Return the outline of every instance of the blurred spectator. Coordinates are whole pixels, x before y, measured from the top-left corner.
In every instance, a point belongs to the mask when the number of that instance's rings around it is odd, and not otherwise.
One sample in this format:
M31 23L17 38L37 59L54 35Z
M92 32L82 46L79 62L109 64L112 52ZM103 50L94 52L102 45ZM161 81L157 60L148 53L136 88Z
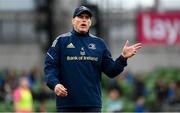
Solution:
M4 92L5 92L4 88L4 84L5 82L4 77L2 71L0 71L0 102L3 101L4 101Z
M123 107L123 103L124 104L121 97L122 96L121 89L117 82L115 81L114 81L110 83L109 94L108 96L110 97L108 98L106 104L107 110L105 111L112 112L118 112L122 111Z
M169 84L168 93L168 99L170 99L174 97L175 95L176 85L175 81L173 81Z
M126 73L124 80L127 82L125 83L132 84L133 84L134 80L134 76L135 76L132 72L128 70L129 71L124 72ZM121 76L120 75L120 77L121 77Z
M46 112L46 100L49 98L46 84L44 83L42 83L40 87L40 90L37 95L37 99L40 103L40 106L39 111L42 112Z
M5 76L4 90L5 96L5 102L10 103L12 102L12 92L16 87L18 83L17 82L17 78L16 80L17 76L16 74L17 74L15 70L10 69L6 69L8 70L5 70L5 74L4 72Z
M157 107L157 111L162 111L162 106L165 101L167 101L168 93L168 85L164 82L162 78L160 78L156 81L155 90L156 95Z
M144 105L145 101L144 97L138 97L136 101L135 112L144 112L145 110Z
M21 77L23 78L20 78L19 82L19 86L14 90L13 95L14 108L16 112L28 113L33 111L33 98L30 90L29 87L28 79L25 77Z
M27 76L28 76L29 84L30 89L32 90L33 88L33 86L36 82L38 80L39 74L38 68L35 67L31 69Z
M144 96L145 92L145 85L143 79L143 77L141 76L136 76L134 80L134 91L133 89L134 95L134 99L137 100L139 99L137 98Z
M175 112L180 111L180 81L175 81L177 82L173 82L170 86L172 86L170 88L172 89L169 91L174 92L171 94L174 94L169 96L171 96L169 100L169 107L168 105L169 109L166 110L169 111L173 111L171 112L177 111Z

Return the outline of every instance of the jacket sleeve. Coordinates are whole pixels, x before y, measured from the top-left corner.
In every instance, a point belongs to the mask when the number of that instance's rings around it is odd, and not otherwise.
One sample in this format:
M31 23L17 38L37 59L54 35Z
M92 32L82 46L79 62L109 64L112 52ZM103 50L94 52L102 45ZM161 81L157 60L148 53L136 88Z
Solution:
M45 61L44 64L45 64L44 68L46 83L49 88L53 90L54 90L55 86L59 83L58 77L57 77L59 72L58 68L59 64L58 66L60 58L60 47L58 38L55 40L54 41L52 45L49 49L45 57Z
M109 77L112 78L118 75L123 71L125 66L127 66L127 59L126 59L121 55L114 61L112 58L111 54L109 50L105 44L105 49L103 53L101 67L102 71Z

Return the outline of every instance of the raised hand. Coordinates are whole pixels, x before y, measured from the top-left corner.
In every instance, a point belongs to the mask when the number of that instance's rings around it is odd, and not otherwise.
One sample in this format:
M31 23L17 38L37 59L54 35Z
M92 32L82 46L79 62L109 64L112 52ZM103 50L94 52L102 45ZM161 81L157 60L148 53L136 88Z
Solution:
M142 48L141 43L137 43L133 45L129 46L129 41L127 40L123 48L122 55L124 58L129 58L133 56L137 53L140 48Z

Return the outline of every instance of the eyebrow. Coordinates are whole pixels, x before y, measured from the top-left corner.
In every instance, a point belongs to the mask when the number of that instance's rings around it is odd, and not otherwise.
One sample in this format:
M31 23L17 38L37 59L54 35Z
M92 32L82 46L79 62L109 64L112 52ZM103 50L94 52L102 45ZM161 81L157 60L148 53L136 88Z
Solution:
M85 13L82 13L78 16L82 16L83 15L91 17L89 14Z

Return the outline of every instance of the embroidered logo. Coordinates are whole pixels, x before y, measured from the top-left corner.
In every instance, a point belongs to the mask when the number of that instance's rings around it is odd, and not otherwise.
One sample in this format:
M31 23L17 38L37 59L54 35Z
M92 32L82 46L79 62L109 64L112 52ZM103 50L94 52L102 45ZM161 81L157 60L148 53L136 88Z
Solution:
M85 55L84 47L81 47L80 54L81 55L85 56L83 55Z
M75 46L71 43L67 45L67 48L75 48Z
M88 48L94 50L96 49L96 45L92 43L88 45Z

